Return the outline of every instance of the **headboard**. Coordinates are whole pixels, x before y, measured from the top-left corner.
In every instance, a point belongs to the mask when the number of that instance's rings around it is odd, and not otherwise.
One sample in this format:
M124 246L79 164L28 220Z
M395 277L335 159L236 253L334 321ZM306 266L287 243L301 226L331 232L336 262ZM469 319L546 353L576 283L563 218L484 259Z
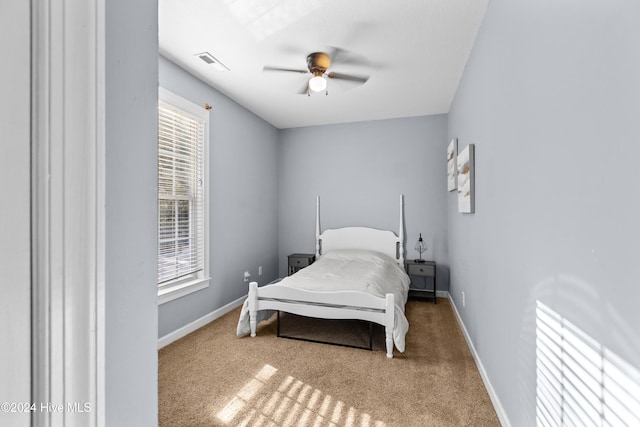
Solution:
M331 250L342 249L367 249L383 253L393 258L404 269L404 248L403 244L404 228L404 210L403 195L400 195L400 218L399 233L397 236L393 231L385 230L381 230L365 227L348 227L333 229L327 229L321 233L320 222L320 200L317 196L316 223L316 257L319 258L322 254Z

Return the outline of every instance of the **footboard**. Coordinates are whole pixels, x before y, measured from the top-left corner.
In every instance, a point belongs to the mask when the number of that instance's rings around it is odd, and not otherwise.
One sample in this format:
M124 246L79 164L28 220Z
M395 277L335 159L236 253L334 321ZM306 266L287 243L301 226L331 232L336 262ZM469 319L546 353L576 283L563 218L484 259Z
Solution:
M273 284L261 287L255 282L251 282L249 288L248 302L251 336L255 338L257 322L257 312L261 310L278 310L309 317L331 319L355 319L373 322L385 327L387 357L392 359L393 353L394 303L394 295L390 293L383 297L378 297L364 292L350 291L317 292Z

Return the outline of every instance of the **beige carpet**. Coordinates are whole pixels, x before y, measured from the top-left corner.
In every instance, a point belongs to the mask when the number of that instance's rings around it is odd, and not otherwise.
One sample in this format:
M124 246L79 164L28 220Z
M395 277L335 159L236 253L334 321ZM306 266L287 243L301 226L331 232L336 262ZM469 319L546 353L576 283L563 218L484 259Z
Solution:
M159 426L168 426L479 426L500 426L499 422L448 300L438 298L438 304L426 301L409 301L405 309L411 327L406 337L406 353L394 352L394 359L386 359L383 342L374 345L378 350L372 351L286 339L276 337L275 317L259 326L257 338L238 338L235 334L239 308L159 351ZM329 330L340 329L330 325Z

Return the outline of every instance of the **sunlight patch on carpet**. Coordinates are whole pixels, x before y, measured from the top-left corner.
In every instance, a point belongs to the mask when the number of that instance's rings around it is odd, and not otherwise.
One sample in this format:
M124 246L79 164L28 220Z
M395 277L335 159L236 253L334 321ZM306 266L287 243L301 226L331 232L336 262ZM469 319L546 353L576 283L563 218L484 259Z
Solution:
M245 385L231 398L223 408L216 413L216 418L228 425L240 426L323 426L372 427L386 427L383 421L373 419L371 415L351 406L340 400L335 399L319 390L290 375L279 372L277 368L270 365L264 365L254 377L249 379Z

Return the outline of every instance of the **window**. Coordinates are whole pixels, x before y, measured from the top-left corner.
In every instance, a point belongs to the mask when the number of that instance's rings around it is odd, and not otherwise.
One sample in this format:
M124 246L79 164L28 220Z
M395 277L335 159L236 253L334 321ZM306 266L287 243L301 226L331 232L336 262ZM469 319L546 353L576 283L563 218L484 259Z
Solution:
M160 304L207 287L209 279L208 262L208 184L208 160L207 149L209 122L209 111L160 88L158 114L158 292Z

